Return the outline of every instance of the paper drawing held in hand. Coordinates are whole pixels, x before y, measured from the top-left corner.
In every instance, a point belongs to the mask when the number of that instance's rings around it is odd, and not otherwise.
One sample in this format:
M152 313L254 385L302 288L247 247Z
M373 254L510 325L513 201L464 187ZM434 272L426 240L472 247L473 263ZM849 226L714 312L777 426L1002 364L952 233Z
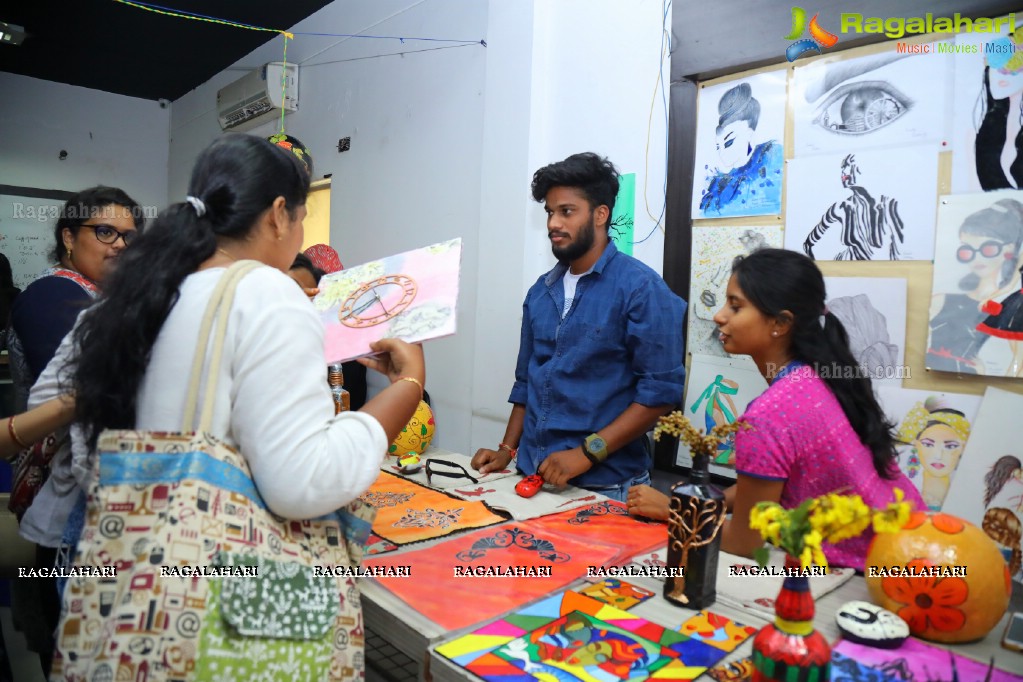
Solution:
M366 327L378 325L391 319L408 308L414 300L418 291L418 287L414 279L402 274L384 276L364 284L345 300L338 313L338 319L344 325L350 327Z
M345 361L372 354L371 344L385 338L398 338L413 343L448 335L455 332L461 250L461 239L450 241L392 256L323 276L320 285L320 292L312 301L325 327L324 344L328 363Z
M829 229L836 228L840 231L840 240L845 249L834 255L833 260L872 260L875 252L887 244L889 260L899 260L899 250L904 240L904 223L899 213L897 200L883 195L876 200L867 189L860 184L860 170L853 154L847 154L841 163L840 176L842 187L851 190L849 196L829 207L821 219L808 235L802 246L808 256L814 259L813 247Z

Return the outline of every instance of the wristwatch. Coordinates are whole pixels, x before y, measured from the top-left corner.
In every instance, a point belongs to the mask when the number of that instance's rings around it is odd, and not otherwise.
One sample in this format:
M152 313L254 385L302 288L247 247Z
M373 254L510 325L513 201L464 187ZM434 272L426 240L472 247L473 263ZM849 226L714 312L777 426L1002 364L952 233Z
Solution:
M598 434L594 433L586 437L582 446L583 453L590 461L593 465L597 465L605 461L608 456L606 441Z

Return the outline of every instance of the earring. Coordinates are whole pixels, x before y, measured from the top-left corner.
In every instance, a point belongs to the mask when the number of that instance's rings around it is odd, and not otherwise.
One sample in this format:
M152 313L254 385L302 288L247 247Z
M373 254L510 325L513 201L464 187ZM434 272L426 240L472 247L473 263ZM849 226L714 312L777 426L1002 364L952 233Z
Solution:
M773 331L772 334L773 337L777 337L778 336L778 332L777 331Z
M72 250L70 247L66 247L68 261L72 260Z

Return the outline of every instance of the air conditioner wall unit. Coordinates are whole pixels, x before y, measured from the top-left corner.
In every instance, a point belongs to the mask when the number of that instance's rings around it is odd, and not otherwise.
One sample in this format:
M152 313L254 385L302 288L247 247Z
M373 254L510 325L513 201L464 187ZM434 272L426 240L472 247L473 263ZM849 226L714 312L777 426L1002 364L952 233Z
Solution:
M254 70L235 82L219 90L217 94L217 112L221 129L231 131L245 131L280 116L282 108L286 114L298 110L298 65L279 62L271 62Z

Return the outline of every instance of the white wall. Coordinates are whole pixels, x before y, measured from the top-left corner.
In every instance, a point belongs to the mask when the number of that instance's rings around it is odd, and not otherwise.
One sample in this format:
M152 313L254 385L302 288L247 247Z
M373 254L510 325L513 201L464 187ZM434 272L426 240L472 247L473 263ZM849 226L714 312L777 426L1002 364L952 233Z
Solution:
M74 191L101 184L120 187L142 205L164 208L167 198L169 109L161 108L157 102L0 72L0 89L5 95L0 103L0 130L5 131L0 149L0 181L8 185ZM69 153L63 162L57 157L62 149Z
M463 237L463 271L457 336L427 343L428 383L438 423L436 445L467 451L472 400L471 360L477 336L473 313L476 307L484 78L487 49L480 45L452 48L433 42L299 36L288 45L288 61L300 63L300 110L285 117L286 130L310 148L317 176L332 174L331 241L347 266L459 236ZM454 0L349 2L338 0L291 29L299 31L482 40L487 30L487 3L470 0ZM176 102L172 106L170 194L176 201L184 197L190 168L198 152L220 133L215 112L216 91L259 64L282 59L282 39L276 38ZM251 134L270 135L279 127L275 121L252 130ZM339 137L351 136L351 150L340 154L335 150ZM371 390L384 382L372 376ZM404 51L404 56L377 56Z
M521 318L521 302L528 287L555 264L546 235L544 210L530 197L529 186L534 170L578 152L593 151L608 157L622 173L636 173L635 240L650 235L664 206L666 115L659 88L652 119L649 112L657 81L661 47L662 3L657 0L549 0L508 2L491 0L488 54L480 241L479 298L477 313L479 342L475 350L472 448L495 447L503 435L510 406L506 401L513 381ZM634 255L661 273L663 269L663 232L658 228L647 241L634 245ZM646 158L649 119L649 163ZM669 76L666 56L663 77Z
M529 183L536 168L579 151L592 150L608 156L624 173L637 172L636 235L641 239L654 226L641 195L646 181L651 209L657 217L663 205L665 117L659 94L651 128L649 172L645 158L648 118L658 70L661 34L661 3L654 0L448 0L359 2L338 0L292 29L302 31L487 40L487 45L417 52L440 44L299 36L288 47L288 60L300 63L300 111L286 117L286 128L312 150L318 176L332 172L332 242L348 265L461 235L464 241L458 335L426 344L428 383L438 420L437 445L470 454L480 447L494 447L503 435L519 337L522 298L528 286L554 263L546 236L543 210L530 198ZM215 91L263 62L280 60L282 43L277 38L173 104L169 182L171 199L184 197L190 166L198 152L219 134L215 111ZM661 272L663 239L660 232L634 249L637 256ZM352 150L338 155L335 146L344 135L352 137ZM251 132L268 136L277 126L267 123ZM405 56L373 56L405 50Z

